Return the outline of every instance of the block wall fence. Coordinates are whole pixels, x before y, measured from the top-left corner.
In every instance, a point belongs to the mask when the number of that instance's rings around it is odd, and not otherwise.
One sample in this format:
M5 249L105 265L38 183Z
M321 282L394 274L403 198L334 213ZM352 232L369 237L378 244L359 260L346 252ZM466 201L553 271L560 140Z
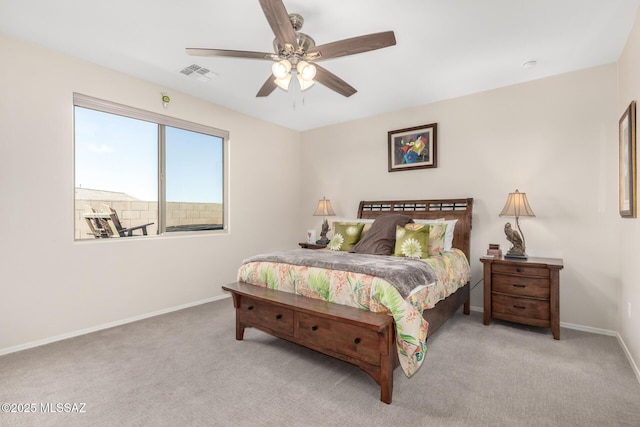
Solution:
M104 205L111 207L116 211L123 227L127 228L152 222L155 223L147 228L149 236L157 234L158 226L158 219L157 214L158 202L133 201L85 200L77 199L75 206L75 231L74 236L75 240L96 239L90 232L83 214L90 211L89 207L100 213L105 210ZM184 225L223 224L222 203L199 203L167 202L167 216L166 227Z

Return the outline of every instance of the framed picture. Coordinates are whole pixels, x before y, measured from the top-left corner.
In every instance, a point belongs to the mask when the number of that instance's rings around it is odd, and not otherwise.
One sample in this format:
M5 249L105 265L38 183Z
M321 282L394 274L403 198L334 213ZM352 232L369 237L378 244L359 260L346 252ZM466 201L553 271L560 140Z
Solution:
M621 217L635 218L637 214L636 199L636 114L636 108L635 101L632 101L619 121L619 209Z
M437 123L392 131L388 132L388 171L392 172L412 169L433 168L437 167Z
M315 244L316 240L316 230L314 229L307 230L307 243L311 244Z

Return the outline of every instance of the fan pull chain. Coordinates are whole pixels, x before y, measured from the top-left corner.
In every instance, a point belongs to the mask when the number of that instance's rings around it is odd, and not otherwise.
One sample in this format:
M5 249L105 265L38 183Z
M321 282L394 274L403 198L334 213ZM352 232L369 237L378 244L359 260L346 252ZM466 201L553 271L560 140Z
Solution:
M292 71L292 81L290 85L292 97L293 97L293 109L295 112L296 108L296 103L298 92L302 92L299 85L297 78L297 73L294 69L294 71Z

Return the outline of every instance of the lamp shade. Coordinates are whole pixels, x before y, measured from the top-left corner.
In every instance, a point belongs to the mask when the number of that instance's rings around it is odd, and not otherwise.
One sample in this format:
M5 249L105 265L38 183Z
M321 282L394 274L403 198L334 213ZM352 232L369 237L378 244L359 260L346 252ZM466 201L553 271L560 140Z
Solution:
M521 193L516 189L514 193L509 193L508 198L502 211L499 215L501 217L506 216L519 218L524 216L535 217L535 216L528 202L527 198L526 193Z
M297 64L296 68L298 72L302 79L306 81L310 81L314 79L316 74L316 67L312 64L305 61L301 61Z
M315 216L333 216L336 214L335 213L331 205L331 201L323 197L318 203L317 207L313 214Z
M299 73L297 75L297 80L299 84L301 90L303 91L311 87L316 82L313 80L307 80L303 79Z
M283 78L288 75L291 69L291 64L287 59L276 62L272 65L272 72L275 77L279 79Z
M285 90L288 90L291 80L291 74L287 74L284 78L276 78L274 81L276 85Z

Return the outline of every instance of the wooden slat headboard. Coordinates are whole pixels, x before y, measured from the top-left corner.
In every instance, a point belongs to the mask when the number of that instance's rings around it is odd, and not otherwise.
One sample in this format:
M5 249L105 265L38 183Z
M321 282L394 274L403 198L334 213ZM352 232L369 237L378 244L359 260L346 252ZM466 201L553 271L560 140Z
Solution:
M466 198L464 199L409 200L369 201L361 201L358 210L358 218L369 219L374 219L381 215L392 213L397 213L404 214L416 219L458 219L454 232L453 247L462 250L470 262L470 237L472 225L472 218L473 198Z

